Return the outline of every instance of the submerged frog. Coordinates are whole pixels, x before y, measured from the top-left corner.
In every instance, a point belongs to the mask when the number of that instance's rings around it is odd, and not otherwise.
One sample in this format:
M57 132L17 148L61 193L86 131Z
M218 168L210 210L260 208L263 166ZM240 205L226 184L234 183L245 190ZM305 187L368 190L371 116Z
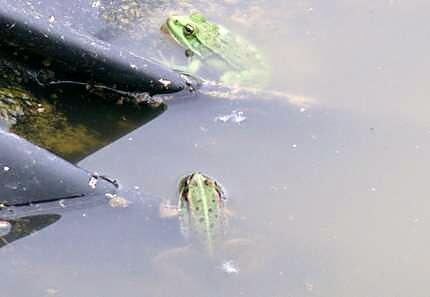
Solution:
M180 66L175 68L194 74L198 73L202 63L206 63L209 71L213 70L219 74L219 81L224 85L261 87L268 81L268 68L259 51L251 44L241 37L222 26L208 21L200 13L193 13L188 16L170 16L160 29L166 33L185 49L185 54L191 61L188 67L182 70Z
M258 270L264 264L260 261L255 261L252 256L258 249L258 242L244 237L232 237L229 222L233 214L226 206L226 197L220 184L213 179L199 172L195 172L181 179L179 186L178 202L176 206L163 205L160 209L162 217L177 217L183 234L189 240L191 244L168 249L160 253L153 259L156 269L164 276L169 275L171 279L186 281L195 280L200 277L206 278L208 275L196 275L195 270L209 268L208 273L238 273L240 269L250 272Z
M198 172L195 172L183 178L182 178L179 184L179 194L177 207L172 208L161 206L161 217L171 216L178 216L182 233L187 238L194 239L203 245L208 250L209 254L213 254L214 248L214 243L217 237L222 234L224 228L227 222L227 211L225 207L225 197L224 192L219 184L214 180L209 177Z

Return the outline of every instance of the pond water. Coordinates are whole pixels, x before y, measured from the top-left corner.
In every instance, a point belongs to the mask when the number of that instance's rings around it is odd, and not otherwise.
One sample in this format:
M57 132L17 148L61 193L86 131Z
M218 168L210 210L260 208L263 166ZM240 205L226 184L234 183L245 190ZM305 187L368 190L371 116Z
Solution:
M308 1L254 1L246 5L239 1L220 1L206 7L196 0L205 15L225 24L259 46L273 67L273 79L268 89L295 95L305 102L265 93L250 94L241 98L208 95L204 87L200 95L170 100L166 111L147 124L80 162L80 166L118 178L122 187L120 194L131 202L128 208L112 208L106 204L63 212L60 220L42 231L0 249L2 296L344 296L427 296L429 268L427 231L430 226L430 206L426 174L429 162L430 132L427 97L430 91L424 79L429 63L427 13L430 5L424 1L349 1L324 2ZM158 205L167 199L175 203L179 178L196 169L215 178L226 188L232 215L225 241L234 241L226 248L221 245L214 257L209 257L193 243L182 239L176 220L158 218ZM127 38L122 35L111 42L118 42ZM177 59L185 59L179 49Z

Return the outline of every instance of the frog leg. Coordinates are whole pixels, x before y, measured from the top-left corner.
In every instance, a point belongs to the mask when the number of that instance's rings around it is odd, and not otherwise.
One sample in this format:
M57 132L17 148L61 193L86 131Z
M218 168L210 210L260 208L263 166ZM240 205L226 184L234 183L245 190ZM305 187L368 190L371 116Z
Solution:
M192 250L190 245L180 247L176 247L166 250L162 251L153 258L151 262L154 269L155 273L166 278L173 280L179 283L187 283L191 281L191 274L187 273L187 271L184 271L184 267L187 267L186 259L194 254Z
M189 57L189 61L188 65L180 65L176 64L172 56L170 59L166 58L164 54L160 51L159 50L159 54L160 58L158 62L162 64L171 69L188 74L196 74L200 68L202 63L198 58Z
M242 86L257 87L257 88L266 84L268 79L262 70L257 69L255 70L233 71L229 71L225 73L221 76L220 81L224 84L232 86Z
M175 63L173 57L169 57L171 58L169 59L164 55L162 51L158 50L159 59L157 59L158 62L163 65L169 68L173 68L175 67Z
M177 217L179 213L178 208L176 205L172 205L169 201L165 201L167 202L160 203L159 212L160 217L162 218L166 218Z
M256 244L255 241L247 238L234 238L226 240L222 245L222 248L224 252L229 254L231 256L237 256L243 251L252 247Z
M191 60L187 67L187 72L194 74L197 73L200 68L202 64L201 60L199 59L195 59L191 58Z
M167 263L173 261L171 260L176 260L181 258L185 255L186 255L192 251L191 245L185 245L187 246L183 246L171 248L167 250L165 250L156 255L153 259L153 263L158 264L166 262Z
M186 66L174 65L176 66L170 67L173 69L180 72L187 74L195 75L199 70L202 64L202 62L198 59L190 59L190 63Z
M224 258L230 260L234 268L240 273L242 277L250 277L254 278L255 274L259 272L267 266L273 258L272 250L273 248L271 245L260 238L250 238L243 237L239 238L233 238L224 242L221 248Z
M229 219L233 217L235 213L232 209L228 208L224 208L223 212L224 212L226 218Z

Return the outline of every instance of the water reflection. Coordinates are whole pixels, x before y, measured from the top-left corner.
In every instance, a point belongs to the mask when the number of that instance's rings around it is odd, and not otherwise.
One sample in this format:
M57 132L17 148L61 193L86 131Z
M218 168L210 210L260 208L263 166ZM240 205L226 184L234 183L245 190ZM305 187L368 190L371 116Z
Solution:
M24 216L16 219L6 220L0 220L0 248L1 248L15 241L25 237L34 233L58 221L62 216L58 214L40 214L38 215Z
M44 70L43 65L30 65L16 62L9 53L2 51L0 55L0 125L12 132L71 161L75 162L149 121L164 111L166 106L160 103L122 93L117 93L109 89L88 87L89 85L72 83L49 86L39 85L38 82L43 75L50 75L50 71ZM35 72L38 76L35 82ZM41 70L36 71L32 67ZM19 54L25 56L24 52Z

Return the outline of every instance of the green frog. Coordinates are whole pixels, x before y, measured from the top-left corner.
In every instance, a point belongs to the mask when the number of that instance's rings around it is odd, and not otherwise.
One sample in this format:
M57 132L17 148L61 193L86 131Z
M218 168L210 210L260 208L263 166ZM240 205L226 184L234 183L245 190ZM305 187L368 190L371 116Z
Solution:
M193 74L197 74L202 63L206 64L209 70L215 70L219 75L219 80L222 84L232 86L259 87L263 86L267 83L269 70L260 52L251 44L246 40L221 25L210 22L202 15L198 13L193 13L188 16L170 16L160 29L174 39L174 41L185 49L185 54L191 61L187 68L175 67L179 70Z
M218 182L207 176L198 172L194 172L181 179L179 186L178 202L176 207L170 207L165 205L161 207L160 211L161 217L169 217L176 216L178 217L182 233L186 238L193 239L203 244L212 256L214 249L214 242L221 233L227 222L227 211L225 207L225 197L224 192Z
M230 274L236 274L242 269L246 272L256 271L264 264L260 261L253 259L253 254L259 249L259 244L254 238L238 237L231 236L234 231L229 229L229 220L233 214L226 206L226 196L220 184L213 179L199 172L193 172L180 180L177 206L173 207L167 204L161 205L160 212L161 217L178 218L182 233L186 239L190 239L191 244L180 246L166 250L158 254L153 260L154 266L159 273L164 276L168 275L171 279L180 280L180 283L202 277L202 283L208 275L196 275L195 271L204 267L218 267L209 273L223 272Z

